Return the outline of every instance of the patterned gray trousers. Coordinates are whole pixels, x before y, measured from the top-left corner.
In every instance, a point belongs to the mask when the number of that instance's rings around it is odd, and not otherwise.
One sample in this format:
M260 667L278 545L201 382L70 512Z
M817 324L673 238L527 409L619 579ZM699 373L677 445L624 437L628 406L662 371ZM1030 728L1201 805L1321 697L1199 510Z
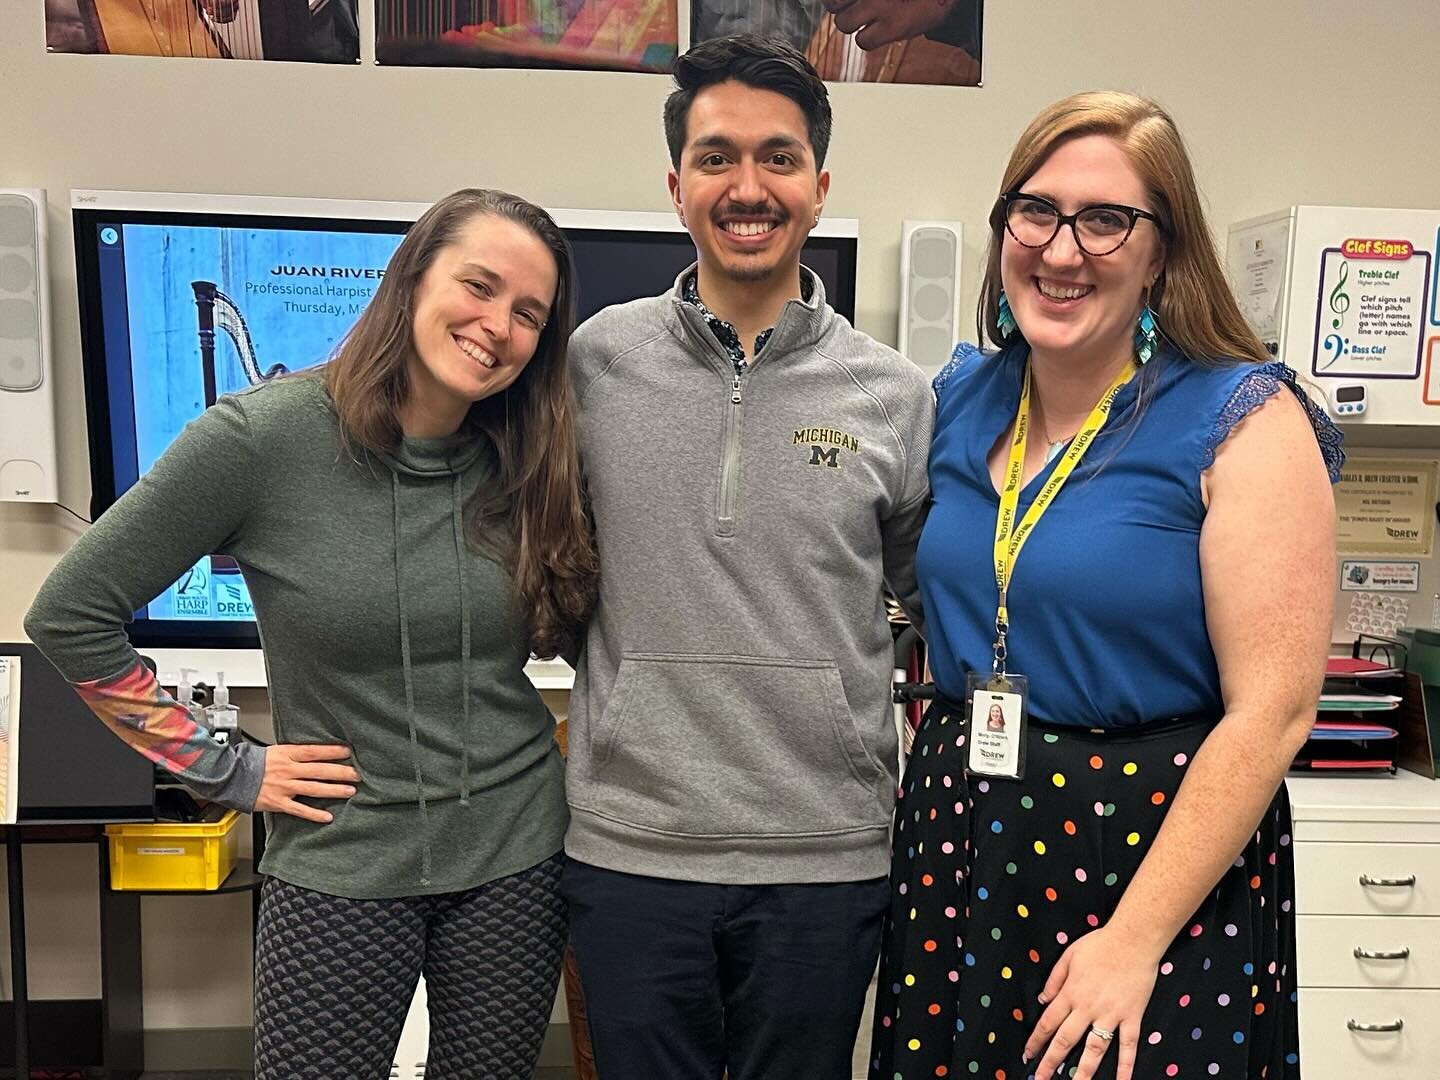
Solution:
M463 892L391 899L355 900L322 894L269 878L263 887L255 960L255 1080L382 1080L390 1075L397 1044L420 974L426 978L430 1025L426 1080L531 1080L553 1004L567 933L566 909L557 889L564 856L557 855L530 869Z

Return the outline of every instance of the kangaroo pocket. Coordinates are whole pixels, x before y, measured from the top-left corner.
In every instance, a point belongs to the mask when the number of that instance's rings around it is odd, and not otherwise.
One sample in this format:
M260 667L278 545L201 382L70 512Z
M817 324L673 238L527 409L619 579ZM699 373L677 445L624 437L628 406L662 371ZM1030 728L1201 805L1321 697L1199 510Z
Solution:
M711 836L764 836L825 834L888 826L888 776L862 743L834 662L756 657L634 653L624 657L609 702L592 741L592 772L581 807L622 822L665 833Z

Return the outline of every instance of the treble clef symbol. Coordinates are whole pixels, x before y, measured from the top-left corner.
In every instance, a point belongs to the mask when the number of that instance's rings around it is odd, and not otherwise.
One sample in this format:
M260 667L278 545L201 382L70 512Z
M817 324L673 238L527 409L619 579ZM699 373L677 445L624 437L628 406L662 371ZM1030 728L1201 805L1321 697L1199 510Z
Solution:
M1339 329L1343 323L1343 317L1350 305L1350 297L1343 290L1348 278L1348 262L1342 261L1337 282L1329 297L1329 307L1337 316L1332 322L1332 328Z

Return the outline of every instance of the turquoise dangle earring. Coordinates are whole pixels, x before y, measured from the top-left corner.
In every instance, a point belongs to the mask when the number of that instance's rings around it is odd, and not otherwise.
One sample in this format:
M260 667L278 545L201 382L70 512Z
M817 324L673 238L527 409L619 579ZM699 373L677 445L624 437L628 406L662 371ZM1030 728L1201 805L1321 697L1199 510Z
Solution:
M1008 339L1017 332L1018 328L1009 304L1008 298L1002 289L999 293L997 303L997 311L996 322L1002 339Z
M1136 358L1139 364L1143 365L1149 361L1157 348L1159 336L1155 314L1149 305L1150 290L1147 286L1144 305L1137 321L1134 340Z

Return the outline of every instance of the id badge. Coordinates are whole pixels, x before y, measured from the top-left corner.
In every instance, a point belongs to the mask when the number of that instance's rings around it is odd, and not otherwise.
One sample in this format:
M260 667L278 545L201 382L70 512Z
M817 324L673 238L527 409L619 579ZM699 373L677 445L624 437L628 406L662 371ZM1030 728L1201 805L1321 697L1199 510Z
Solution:
M967 677L966 712L969 725L968 770L971 774L998 778L1019 779L1024 775L1027 717L1028 681L1023 675L993 675L981 672L970 672Z

